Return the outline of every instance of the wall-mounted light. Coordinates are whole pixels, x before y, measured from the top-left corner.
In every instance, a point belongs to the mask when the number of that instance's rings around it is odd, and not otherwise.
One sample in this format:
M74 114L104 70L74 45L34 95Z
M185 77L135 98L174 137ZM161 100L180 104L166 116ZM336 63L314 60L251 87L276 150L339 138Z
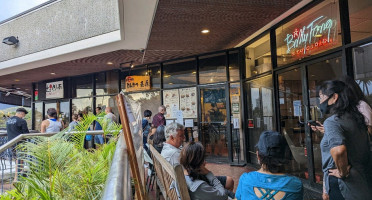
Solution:
M17 45L19 43L18 36L17 38L13 36L11 36L3 39L3 43L9 45Z

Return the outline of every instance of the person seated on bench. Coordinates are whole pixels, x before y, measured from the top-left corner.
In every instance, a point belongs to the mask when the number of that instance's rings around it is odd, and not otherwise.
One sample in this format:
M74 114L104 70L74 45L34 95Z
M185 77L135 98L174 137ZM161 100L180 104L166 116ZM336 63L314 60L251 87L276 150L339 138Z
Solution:
M190 196L192 200L224 200L234 198L234 194L230 191L224 188L224 186L217 177L213 175L213 173L206 168L205 155L206 151L202 144L198 142L189 142L181 151L180 162L184 169L185 178L188 188Z
M172 123L166 126L165 131L165 135L166 141L163 146L163 148L161 152L161 155L173 166L180 164L180 154L181 150L180 148L185 138L184 131L184 126L175 122ZM217 177L225 188L231 191L233 191L234 187L234 182L232 178L228 176L217 176Z
M270 199L279 200L277 199L296 200L303 199L303 188L302 183L299 178L288 176L283 173L285 164L287 163L284 157L285 151L287 145L284 137L277 132L269 131L265 131L260 136L258 144L256 145L257 149L257 155L258 161L261 166L259 170L255 172L245 173L241 175L236 193L236 198L239 200L266 199Z

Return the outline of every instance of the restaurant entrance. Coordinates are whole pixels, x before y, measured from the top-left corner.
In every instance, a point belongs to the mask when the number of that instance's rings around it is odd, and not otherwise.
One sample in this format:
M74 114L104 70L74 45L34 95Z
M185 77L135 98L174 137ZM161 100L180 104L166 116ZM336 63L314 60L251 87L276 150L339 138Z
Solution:
M227 116L231 116L228 112L226 98L227 100L228 95L226 95L226 87L224 83L219 85L203 86L200 87L200 98L201 114L199 115L200 119L200 129L201 133L200 138L203 145L206 149L207 155L207 160L210 162L224 163L228 163L228 158L231 153L231 149L229 146L230 132L228 128Z
M322 183L323 173L321 167L321 161L320 142L322 138L322 134L312 131L307 125L308 120L316 120L322 122L325 120L320 111L317 88L321 85L323 81L337 79L342 76L341 58L339 54L335 54L330 56L294 66L278 72L276 77L279 90L278 92L280 112L280 130L285 137L290 148L291 154L290 164L286 166L287 172L305 179L308 179L320 184Z

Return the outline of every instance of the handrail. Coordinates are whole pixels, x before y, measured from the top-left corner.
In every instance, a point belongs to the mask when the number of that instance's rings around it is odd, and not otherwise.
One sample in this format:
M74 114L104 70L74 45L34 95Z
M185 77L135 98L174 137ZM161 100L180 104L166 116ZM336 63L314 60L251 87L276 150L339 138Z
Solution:
M131 199L131 186L129 169L128 156L123 134L120 134L117 144L113 159L105 187L104 192L102 196L102 200L124 200Z
M61 132L53 132L51 133L37 133L21 134L9 141L1 146L0 147L0 153L4 152L5 151L9 148L10 148L17 143L27 138L31 137L40 136L44 136L49 137ZM84 131L84 133L86 132L87 135L99 135L104 133L104 131L102 130L93 130L95 131ZM79 134L83 132L75 131L70 131L72 132L67 132L64 134ZM3 135L6 136L8 135Z

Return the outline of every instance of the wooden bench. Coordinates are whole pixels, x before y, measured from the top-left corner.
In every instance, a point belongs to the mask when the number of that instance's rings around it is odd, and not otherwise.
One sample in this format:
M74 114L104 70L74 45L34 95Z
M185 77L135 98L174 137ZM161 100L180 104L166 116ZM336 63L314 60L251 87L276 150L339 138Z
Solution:
M159 199L159 189L162 193L162 194L166 200L179 200L175 186L174 188L170 187L173 185L176 186L181 200L190 200L190 197L188 191L182 166L180 165L173 166L162 157L152 145L149 145L152 156L153 163L156 174L156 181L155 181L157 185L156 190L156 198Z

